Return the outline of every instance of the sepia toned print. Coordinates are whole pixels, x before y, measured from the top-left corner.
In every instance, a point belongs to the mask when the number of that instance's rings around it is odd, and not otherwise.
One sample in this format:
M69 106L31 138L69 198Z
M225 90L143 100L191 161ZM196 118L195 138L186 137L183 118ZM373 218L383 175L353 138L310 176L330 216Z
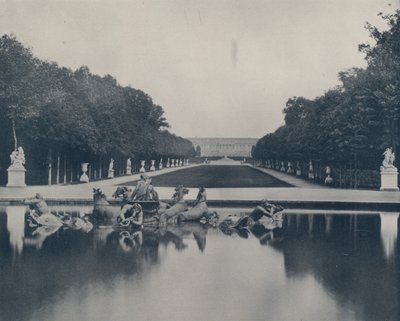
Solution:
M398 177L400 138L400 3L396 1L366 0L305 1L283 0L160 1L90 0L58 1L0 0L0 321L125 320L202 321L399 320L398 275L400 200Z

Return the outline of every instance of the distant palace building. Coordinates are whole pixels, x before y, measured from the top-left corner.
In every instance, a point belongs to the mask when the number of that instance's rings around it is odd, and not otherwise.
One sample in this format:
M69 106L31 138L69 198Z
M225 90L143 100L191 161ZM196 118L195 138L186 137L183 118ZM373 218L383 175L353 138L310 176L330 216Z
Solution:
M252 146L255 146L258 139L256 138L202 138L197 137L193 138L186 138L191 141L196 150L199 145L201 152L201 156L230 156L251 157Z

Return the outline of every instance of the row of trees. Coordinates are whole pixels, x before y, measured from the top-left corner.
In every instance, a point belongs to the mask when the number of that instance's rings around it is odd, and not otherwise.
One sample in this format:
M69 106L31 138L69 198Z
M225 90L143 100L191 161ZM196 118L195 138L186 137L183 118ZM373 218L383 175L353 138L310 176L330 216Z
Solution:
M5 35L0 38L0 171L3 184L9 162L9 154L18 146L23 146L27 159L27 169L36 170L46 169L57 158L61 158L75 168L75 163L105 160L111 158L158 159L162 156L176 158L192 157L196 154L190 141L167 132L168 125L162 107L154 103L149 95L140 90L119 85L115 79L108 75L102 77L92 74L88 68L84 66L74 71L51 62L41 60L33 56L31 49L23 45L13 35Z
M382 16L388 24L387 30L381 31L367 23L370 35L375 42L373 46L366 44L359 45L359 50L364 53L367 64L367 68L354 68L339 73L340 85L335 88L312 100L302 97L294 97L289 99L283 111L285 116L285 125L279 128L273 133L268 134L259 140L253 152L253 157L261 160L272 159L299 161L315 160L325 164L340 167L349 166L355 168L378 169L382 159L382 154L386 147L392 147L398 156L400 137L400 10L393 14Z

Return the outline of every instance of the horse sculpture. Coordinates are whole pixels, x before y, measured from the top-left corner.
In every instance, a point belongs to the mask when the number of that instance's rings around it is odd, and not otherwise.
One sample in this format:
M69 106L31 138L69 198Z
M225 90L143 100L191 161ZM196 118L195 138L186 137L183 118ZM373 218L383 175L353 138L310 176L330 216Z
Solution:
M206 201L207 201L206 189L202 186L199 190L196 200L193 207L184 212L178 214L178 221L199 221L203 219L206 221L217 220L218 218L218 213L209 211Z
M114 206L108 202L105 194L99 189L93 189L94 208L93 213L93 218L98 222L116 224L116 227L122 228L141 227L144 225L153 226L158 223L158 219L148 212L144 211L141 204L145 203L147 202L131 202L126 197L127 190L124 188L118 187L113 196L118 198L122 198L123 201L120 207ZM146 213L148 217L145 217Z

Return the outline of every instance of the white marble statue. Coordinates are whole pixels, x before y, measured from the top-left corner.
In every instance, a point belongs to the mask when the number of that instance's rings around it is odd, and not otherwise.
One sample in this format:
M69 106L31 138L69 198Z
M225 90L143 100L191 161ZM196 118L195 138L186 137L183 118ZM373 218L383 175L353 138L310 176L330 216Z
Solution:
M109 164L108 173L108 178L114 178L114 161L112 157Z
M109 170L108 168L109 171L114 170L114 161L112 157L109 164Z
M395 165L394 167L395 155L391 148L387 148L383 154L384 155L384 159L382 163L381 170L394 170L396 169Z
M24 152L22 147L21 146L19 147L11 153L10 157L11 163L10 167L15 168L24 168L25 162L25 157Z
M132 169L131 164L132 166L131 162L131 158L129 158L127 159L126 168L126 174L131 175L132 173Z
M310 179L314 179L314 173L312 161L310 159L309 163L309 167L308 178Z
M381 185L380 190L394 191L398 191L399 190L398 183L398 173L397 169L394 165L395 157L395 155L392 149L393 148L387 148L383 154L384 155L384 159L380 168L381 180Z

